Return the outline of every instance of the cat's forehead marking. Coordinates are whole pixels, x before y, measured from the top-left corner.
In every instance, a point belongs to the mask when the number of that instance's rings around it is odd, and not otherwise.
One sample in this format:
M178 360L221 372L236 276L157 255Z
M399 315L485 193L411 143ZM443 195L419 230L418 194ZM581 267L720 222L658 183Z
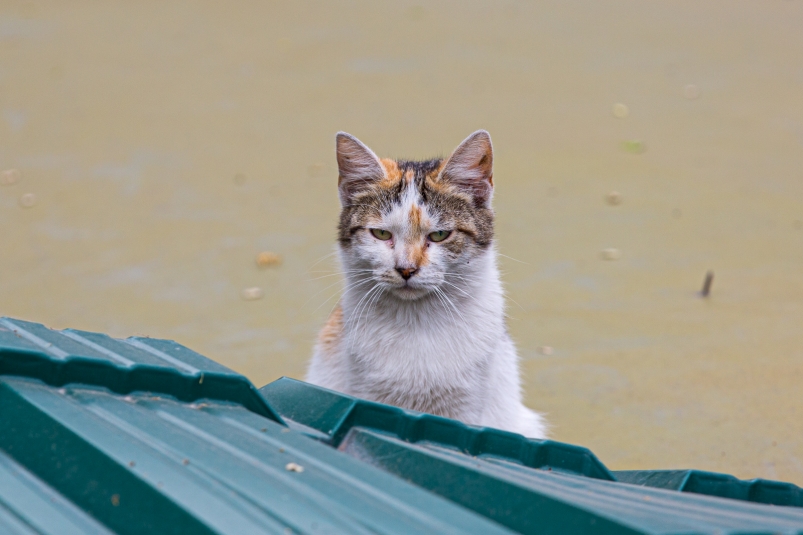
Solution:
M425 266L429 263L428 258L426 252L426 247L423 243L419 243L414 245L409 248L408 258L412 265L420 269Z
M401 179L402 173L396 161L392 159L385 158L380 160L385 173L385 179L379 185L383 187L390 187Z
M401 189L396 200L387 216L388 223L392 224L408 238L416 239L421 232L423 217L422 208L419 203L420 199L420 195L415 185L404 180L400 184Z
M423 230L422 225L422 209L417 203L410 206L408 219L410 227L410 233L414 235L422 233Z

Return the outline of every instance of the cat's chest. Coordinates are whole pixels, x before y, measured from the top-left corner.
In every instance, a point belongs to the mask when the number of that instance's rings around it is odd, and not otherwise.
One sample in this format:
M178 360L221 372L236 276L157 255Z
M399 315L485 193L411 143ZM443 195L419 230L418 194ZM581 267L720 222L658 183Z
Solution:
M424 317L417 321L401 324L390 321L375 321L369 326L347 333L345 347L355 373L371 381L391 381L402 389L413 390L430 387L434 380L441 384L464 381L466 376L477 373L490 358L495 341L495 329L469 317L458 322Z
M492 355L492 345L482 331L443 325L436 329L416 328L398 329L392 332L381 328L369 329L363 332L351 348L349 355L351 371L350 393L356 396L419 411L455 418L474 418L483 405L482 398Z

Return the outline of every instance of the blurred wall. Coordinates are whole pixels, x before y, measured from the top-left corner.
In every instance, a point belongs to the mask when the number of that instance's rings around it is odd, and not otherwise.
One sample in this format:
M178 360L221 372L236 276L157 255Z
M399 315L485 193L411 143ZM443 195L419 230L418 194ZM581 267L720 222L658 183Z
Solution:
M803 348L803 4L802 0L678 2L244 2L30 2L3 0L0 14L0 314L65 327L175 339L263 383L285 374L301 378L317 330L338 297L339 277L331 258L338 207L332 137L338 129L354 133L381 155L414 158L448 154L469 132L486 127L494 137L498 244L510 301L510 329L520 349L528 404L549 414L555 439L590 446L611 468L699 468L803 482L803 410L799 404ZM697 295L708 269L716 273L709 298ZM255 260L261 251L278 255L280 262L259 268Z

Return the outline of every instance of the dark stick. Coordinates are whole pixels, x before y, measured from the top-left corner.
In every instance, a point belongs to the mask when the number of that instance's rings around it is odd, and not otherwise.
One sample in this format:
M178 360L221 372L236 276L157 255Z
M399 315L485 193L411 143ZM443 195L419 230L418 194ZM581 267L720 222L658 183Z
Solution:
M702 289L700 295L705 298L709 296L713 280L714 275L713 271L709 270L706 275Z

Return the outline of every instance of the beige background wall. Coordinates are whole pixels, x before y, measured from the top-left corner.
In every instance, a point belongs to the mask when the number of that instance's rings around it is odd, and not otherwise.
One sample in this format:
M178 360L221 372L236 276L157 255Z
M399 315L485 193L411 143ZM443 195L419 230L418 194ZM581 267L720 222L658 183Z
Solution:
M332 250L337 210L332 135L342 129L357 135L382 155L416 157L445 154L477 127L490 130L496 147L498 242L502 264L510 301L510 329L520 348L528 404L549 414L555 439L589 446L612 468L692 467L803 483L803 95L803 0L676 2L320 2L29 2L5 0L0 5L0 170L18 169L20 181L0 186L0 314L65 327L175 339L249 376L258 386L285 374L301 379L315 334L337 296L335 265L323 257ZM261 250L281 254L283 264L259 270L254 259ZM711 296L707 301L696 295L709 268L716 272ZM248 301L240 293L251 286L261 288L264 298ZM621 193L621 205L605 203L611 190ZM627 117L614 116L615 103L627 105ZM13 182L18 175L6 172L0 181Z

